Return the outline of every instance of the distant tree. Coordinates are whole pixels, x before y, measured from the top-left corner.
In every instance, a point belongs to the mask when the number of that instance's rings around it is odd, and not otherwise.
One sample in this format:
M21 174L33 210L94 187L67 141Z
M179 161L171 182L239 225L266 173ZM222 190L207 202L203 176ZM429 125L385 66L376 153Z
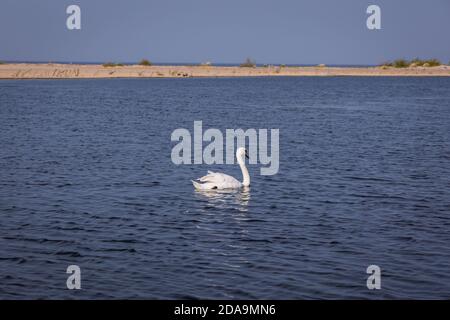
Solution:
M256 66L256 62L250 58L247 58L244 63L243 63L239 66L242 67L255 68Z
M145 59L142 59L139 63L139 65L144 66L151 66L152 64L149 60Z

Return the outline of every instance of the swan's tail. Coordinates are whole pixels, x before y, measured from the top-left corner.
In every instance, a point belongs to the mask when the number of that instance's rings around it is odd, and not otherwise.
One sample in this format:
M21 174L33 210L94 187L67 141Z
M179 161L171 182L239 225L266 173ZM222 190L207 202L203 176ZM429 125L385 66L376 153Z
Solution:
M202 184L192 180L190 181L192 182L195 189L200 190L204 190L204 186Z
M191 181L193 184L195 189L198 190L210 190L217 189L217 187L212 183L199 183L195 181L191 180Z

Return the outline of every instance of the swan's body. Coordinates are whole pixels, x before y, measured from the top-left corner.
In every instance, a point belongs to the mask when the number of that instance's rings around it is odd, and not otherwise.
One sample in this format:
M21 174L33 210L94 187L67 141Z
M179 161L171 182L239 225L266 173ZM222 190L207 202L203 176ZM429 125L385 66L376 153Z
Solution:
M248 187L250 184L250 177L247 169L245 165L245 157L248 157L245 148L238 148L236 155L237 161L241 169L243 177L242 183L233 177L226 174L209 171L208 170L208 174L196 180L200 182L192 181L194 187L198 190L204 190L227 189L235 189L243 187Z

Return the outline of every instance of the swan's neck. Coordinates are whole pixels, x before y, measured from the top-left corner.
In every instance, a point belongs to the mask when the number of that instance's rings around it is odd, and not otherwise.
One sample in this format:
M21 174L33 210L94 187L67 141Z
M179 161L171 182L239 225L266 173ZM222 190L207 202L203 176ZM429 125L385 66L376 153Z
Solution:
M238 161L241 171L242 171L243 179L242 185L245 187L248 187L250 184L250 177L247 167L246 169L245 160L243 159L238 159Z

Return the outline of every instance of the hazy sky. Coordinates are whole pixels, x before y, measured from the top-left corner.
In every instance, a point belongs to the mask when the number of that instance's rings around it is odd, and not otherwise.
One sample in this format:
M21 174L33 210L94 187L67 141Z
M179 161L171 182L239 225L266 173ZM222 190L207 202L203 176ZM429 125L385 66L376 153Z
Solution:
M0 60L40 61L119 62L132 62L145 58L155 62L200 62L209 60L216 63L238 63L251 56L259 63L316 64L376 64L395 58L437 58L448 64L450 58L450 0L241 0L70 0L0 0ZM371 4L380 5L382 12L382 30L371 31L366 28L366 9ZM70 31L66 28L66 7L71 4L78 4L81 8L82 30Z

